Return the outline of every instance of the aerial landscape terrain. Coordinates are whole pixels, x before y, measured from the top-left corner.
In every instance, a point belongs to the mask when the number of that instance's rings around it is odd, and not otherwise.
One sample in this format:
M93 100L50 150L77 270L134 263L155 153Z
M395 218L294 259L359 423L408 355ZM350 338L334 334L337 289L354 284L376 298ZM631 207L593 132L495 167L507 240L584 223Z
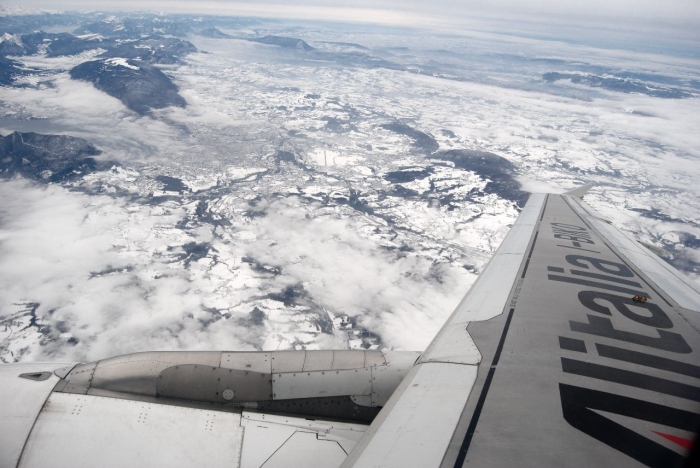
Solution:
M67 12L0 7L0 361L5 362L52 360L83 361L143 350L212 350L362 349L423 350L487 264L532 192L562 192L591 181L598 183L585 199L601 215L657 253L700 287L700 37L646 42L635 36L592 34L534 35L525 29L438 31L428 28L314 20L144 12Z

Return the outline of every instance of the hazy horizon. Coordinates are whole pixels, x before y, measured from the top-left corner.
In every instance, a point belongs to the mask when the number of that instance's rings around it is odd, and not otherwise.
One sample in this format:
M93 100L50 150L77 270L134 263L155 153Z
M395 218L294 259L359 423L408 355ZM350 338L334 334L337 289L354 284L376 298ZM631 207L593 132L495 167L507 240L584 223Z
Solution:
M85 11L158 12L166 14L207 14L227 16L247 16L271 18L306 19L413 26L427 25L433 27L451 28L470 25L475 20L509 21L593 26L601 25L619 28L659 26L671 27L684 26L694 27L700 25L700 4L691 0L674 0L663 2L622 0L614 2L596 0L584 3L568 1L542 0L521 2L512 0L457 2L450 0L435 0L428 5L417 1L399 2L392 0L349 2L308 0L303 3L292 1L278 0L255 2L232 2L220 0L208 0L201 2L150 0L91 1L85 0L50 1L42 0L7 0L3 3L8 7L62 11ZM695 39L700 38L700 33L695 32Z

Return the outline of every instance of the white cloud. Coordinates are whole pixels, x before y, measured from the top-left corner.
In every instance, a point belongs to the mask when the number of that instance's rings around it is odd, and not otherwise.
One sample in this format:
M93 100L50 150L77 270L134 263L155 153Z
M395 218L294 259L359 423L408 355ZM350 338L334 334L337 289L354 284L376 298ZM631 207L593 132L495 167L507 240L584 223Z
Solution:
M167 246L197 240L172 227L182 216L183 210L144 206L136 210L118 199L72 193L57 186L39 187L24 181L0 182L3 205L0 210L0 315L5 319L22 308L17 305L29 302L41 304L36 312L42 326L50 326L49 341L40 345L40 337L27 330L28 338L9 345L8 350L27 359L47 358L87 360L139 350L160 349L251 349L245 340L248 331L231 332L232 322L205 324L208 313L201 308L201 295L197 293L198 284L191 282L187 271L176 265L176 259L168 255ZM74 345L66 344L65 332L79 341Z
M198 349L256 349L265 339L265 347L277 348L276 335L291 345L295 339L305 339L304 309L254 301L255 297L283 290L286 286L303 285L313 303L336 314L357 315L361 323L382 337L385 345L398 349L424 349L475 277L457 266L435 265L429 258L379 249L377 243L356 232L356 220L317 216L313 206L302 207L295 198L272 203L266 211L268 215L232 229L245 229L254 234L236 242L216 243L218 261L228 266L217 272L209 258L188 268L167 248L191 242L213 241L207 230L187 233L173 226L184 217L184 210L175 206L170 208L130 205L118 199L72 193L57 186L39 187L24 181L0 182L0 194L5 201L0 211L0 314L5 319L24 308L20 304L40 303L36 313L40 325L51 327L46 338L28 328L21 339L9 344L5 352L12 352L15 359L67 359L88 360L141 350ZM240 261L244 257L252 257L259 262L281 268L281 276L251 275L247 264ZM256 304L266 310L268 318L263 329L239 323ZM320 335L309 343L311 348L347 346L342 335ZM218 306L231 309L233 316L228 319L204 307ZM70 337L79 342L72 345L65 340Z
M16 313L19 302L40 302L38 313L51 328L54 341L40 346L35 335L8 348L17 353L26 345L32 354L22 358L96 359L110 355L146 349L242 349L288 347L299 341L310 347L345 347L343 334L318 334L311 321L318 310L350 314L392 348L422 350L475 278L459 264L483 261L484 253L497 245L515 214L505 203L475 204L450 212L419 202L389 200L379 214L394 217L403 227L402 238L414 252L385 249L393 239L373 234L382 218L327 207L290 195L276 202L269 194L348 192L350 186L371 195L383 189L381 173L401 167L427 164L424 158L410 154L407 139L382 130L380 125L396 117L437 136L443 128L455 132L455 139L441 138L441 145L488 150L504 156L518 165L527 189L564 190L589 177L602 183L591 193L590 202L625 228L653 241L673 229L700 234L687 223L650 222L623 208L659 208L670 215L698 222L700 124L696 99L668 100L561 85L562 95L544 93L530 64L504 71L487 67L494 54L573 60L612 68L696 79L699 67L696 59L470 31L468 40L451 38L458 63L473 81L456 82L401 71L340 66L287 57L283 51L240 41L191 40L212 55L196 54L187 59L187 65L169 70L190 105L156 112L153 117L137 117L115 99L60 72L85 58L24 57L25 63L55 70L53 89L0 89L4 110L48 118L43 122L2 119L3 132L21 129L81 136L105 151L104 157L132 163L143 175L169 174L220 190L204 196L232 226L215 228L205 223L184 229L175 226L197 208L197 199L185 206L172 202L154 207L119 198L82 195L54 186L43 188L17 181L0 183L0 241L0 315ZM270 156L279 148L303 154L328 146L364 168L361 178L352 167L316 167L314 173L291 169L254 179L267 169L276 170ZM435 50L449 40L423 33L414 35L328 30L301 31L318 40L355 40L378 49L405 44L413 49ZM279 301L255 299L301 283L317 310L283 306ZM177 256L186 242L209 242L218 252L218 264L210 256L186 267ZM323 116L348 117L353 111L359 116L356 130L340 135L324 130ZM255 305L264 309L268 321L258 328L241 324ZM262 274L241 260L246 256L281 269L280 275ZM248 183L232 183L233 176L254 169L256 174ZM244 217L256 197L265 217ZM146 196L158 184L151 180L131 192ZM323 96L312 109L304 97L308 92ZM91 274L111 269L122 271L92 278ZM74 347L66 342L66 332L79 341ZM621 170L622 178L597 170ZM468 187L467 176L452 181ZM211 308L232 315L227 321Z
M50 80L53 86L36 88L3 88L0 94L0 100L3 104L3 114L14 120L5 120L6 129L0 128L5 134L15 130L43 133L67 134L85 139L102 150L105 158L126 161L156 159L160 157L177 155L185 151L187 147L181 140L181 131L173 126L148 116L142 118L128 109L117 99L97 89L90 83L71 79L65 71L54 75L31 78L31 81ZM34 66L64 67L76 64L74 57L54 59L30 57L21 59ZM14 121L17 116L26 118Z
M291 198L273 204L266 210L267 216L257 219L250 227L256 234L256 241L250 244L250 254L260 261L281 267L284 273L281 280L287 282L301 282L316 301L334 312L358 317L367 328L381 335L385 344L398 349L423 350L442 325L475 278L461 268L447 264L437 264L419 253L407 253L382 249L376 241L361 235L356 230L361 219L350 220L331 217L307 216L315 210L313 206L301 206L297 199Z

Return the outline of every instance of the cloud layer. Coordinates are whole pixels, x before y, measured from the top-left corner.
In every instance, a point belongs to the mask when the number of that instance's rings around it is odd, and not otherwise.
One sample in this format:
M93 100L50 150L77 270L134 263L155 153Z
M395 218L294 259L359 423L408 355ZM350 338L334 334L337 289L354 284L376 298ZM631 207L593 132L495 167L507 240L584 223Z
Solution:
M314 206L303 207L293 198L272 203L266 210L266 216L233 228L235 242L216 240L205 229L185 234L174 226L186 216L182 208L131 206L117 199L76 194L56 186L41 187L22 181L0 182L0 195L7 201L0 210L0 315L6 318L26 308L27 303L37 303L38 325L27 328L27 340L11 348L5 358L18 357L88 360L128 351L156 349L277 349L276 335L303 333L303 324L294 327L293 321L304 320L305 308L267 301L255 302L254 297L296 286L318 309L358 318L363 326L382 336L385 343L397 349L424 349L475 276L418 255L378 249L376 243L359 233L353 220L318 215ZM188 266L179 246L194 242L212 242L214 253ZM263 307L270 321L261 328L244 321L255 306ZM313 346L344 348L347 337L329 335ZM249 258L282 272L273 276L251 270L244 260ZM30 335L42 328L45 334Z
M530 189L564 190L591 178L601 184L590 194L590 203L636 237L667 249L692 265L700 262L693 239L700 237L700 178L697 98L670 100L588 87L567 81L546 84L540 77L548 71L627 75L675 83L692 93L700 72L697 58L656 53L636 46L626 50L502 33L469 30L467 36L436 36L433 32L345 25L262 23L258 34L296 35L327 55L321 56L238 39L188 38L203 52L189 56L183 66L164 69L179 86L189 106L162 110L141 118L91 85L70 80L65 71L91 55L48 59L41 55L21 58L26 65L45 71L22 82L26 87L0 88L3 113L0 130L68 134L86 139L123 166L64 186L40 186L17 180L0 182L0 318L18 332L2 343L3 359L91 359L146 349L245 349L334 348L365 344L357 335L373 335L381 347L423 350L471 283L518 213L510 202L480 193L486 183L477 174L426 158L409 138L387 128L393 121L425 134L441 148L489 151L509 159ZM425 174L409 182L390 181L386 174L404 171ZM192 190L183 194L163 183L163 175L179 179ZM232 26L226 32L244 36L252 30ZM346 333L350 321L356 334Z

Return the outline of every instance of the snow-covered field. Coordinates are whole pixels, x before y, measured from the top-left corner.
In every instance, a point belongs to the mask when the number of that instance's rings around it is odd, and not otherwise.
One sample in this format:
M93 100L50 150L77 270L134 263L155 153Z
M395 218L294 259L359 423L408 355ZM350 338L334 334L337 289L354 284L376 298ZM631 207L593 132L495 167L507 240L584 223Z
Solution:
M258 33L300 37L317 50L311 53L236 39L187 38L201 51L162 69L178 85L188 107L161 109L141 118L88 83L71 81L64 70L86 59L37 55L14 58L44 74L25 78L26 87L0 88L0 130L68 134L86 139L102 149L104 158L119 162L111 170L90 174L69 183L44 186L22 180L0 181L0 357L3 361L53 359L88 360L145 349L253 349L382 348L423 350L469 287L518 216L518 206L508 195L487 190L488 177L444 159L427 158L436 149L486 151L510 160L525 191L562 191L592 179L599 183L586 201L640 240L666 249L670 261L696 279L700 256L700 147L698 98L671 99L592 88L566 81L543 82L541 73L580 65L620 73L668 76L697 92L700 59L570 45L566 43L495 35L488 37L435 36L427 33L304 25L267 25ZM368 66L353 53L370 56L397 66Z

